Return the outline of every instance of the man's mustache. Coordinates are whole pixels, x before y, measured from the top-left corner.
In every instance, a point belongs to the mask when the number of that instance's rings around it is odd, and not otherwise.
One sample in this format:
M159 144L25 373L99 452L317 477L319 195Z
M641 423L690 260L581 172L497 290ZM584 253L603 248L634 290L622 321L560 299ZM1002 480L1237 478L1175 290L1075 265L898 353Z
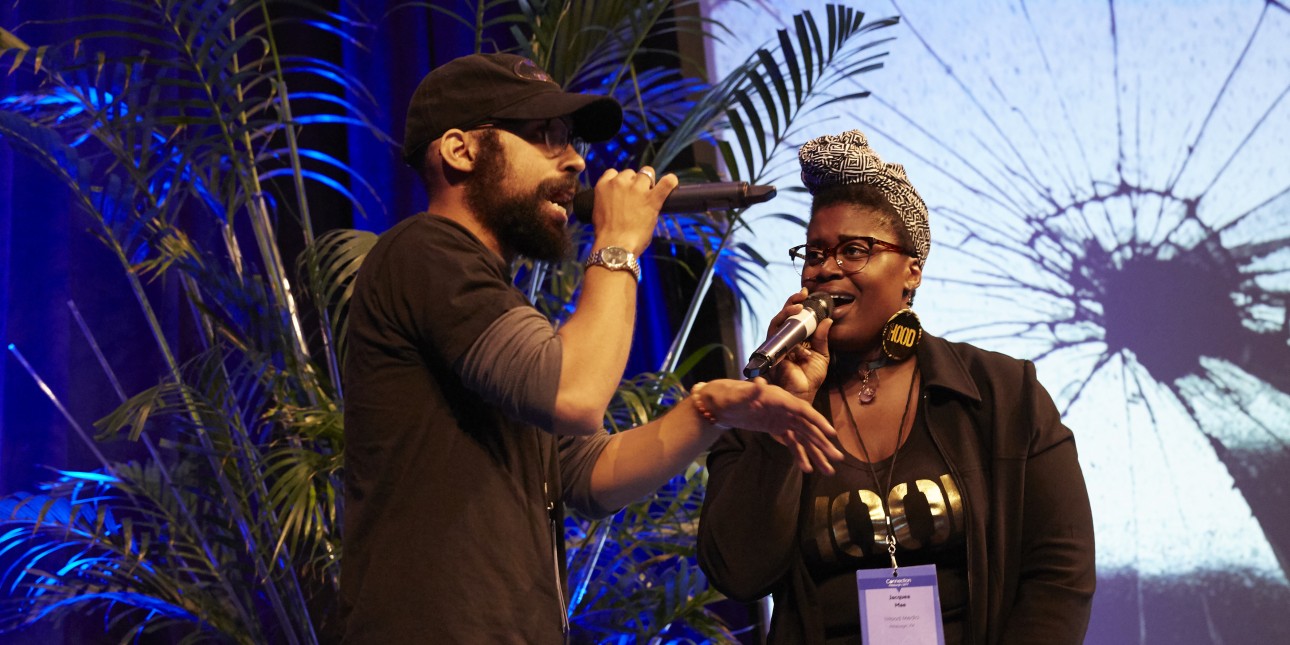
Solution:
M538 187L540 195L545 198L554 195L564 194L571 195L577 192L580 186L575 175L565 179L554 179L544 180Z

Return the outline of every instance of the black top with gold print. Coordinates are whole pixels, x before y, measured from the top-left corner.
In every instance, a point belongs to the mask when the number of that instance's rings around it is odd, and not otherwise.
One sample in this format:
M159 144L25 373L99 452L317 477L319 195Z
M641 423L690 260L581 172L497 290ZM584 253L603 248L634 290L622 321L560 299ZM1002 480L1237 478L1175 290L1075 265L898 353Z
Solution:
M891 568L886 542L887 530L886 513L890 513L897 540L896 558L900 566L936 564L946 644L961 642L967 606L967 560L964 525L965 511L959 489L932 441L921 411L913 423L912 433L895 456L895 473L889 475L893 460L889 458L870 466L848 453L832 477L808 476L804 485L800 535L804 562L815 583L829 644L861 643L855 570ZM885 489L890 476L891 487L883 498L877 492ZM874 482L874 471L882 483Z

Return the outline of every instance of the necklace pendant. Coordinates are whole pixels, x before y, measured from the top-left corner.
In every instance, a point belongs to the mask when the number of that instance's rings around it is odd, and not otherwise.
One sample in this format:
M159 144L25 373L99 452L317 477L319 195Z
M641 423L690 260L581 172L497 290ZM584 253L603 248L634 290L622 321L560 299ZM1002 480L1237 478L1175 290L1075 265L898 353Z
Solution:
M858 399L861 404L869 404L875 399L877 390L880 383L879 375L877 369L878 365L867 366L861 370L861 381L858 393Z
M869 404L874 400L876 393L876 389L870 383L865 383L861 385L858 394L858 399L861 404Z

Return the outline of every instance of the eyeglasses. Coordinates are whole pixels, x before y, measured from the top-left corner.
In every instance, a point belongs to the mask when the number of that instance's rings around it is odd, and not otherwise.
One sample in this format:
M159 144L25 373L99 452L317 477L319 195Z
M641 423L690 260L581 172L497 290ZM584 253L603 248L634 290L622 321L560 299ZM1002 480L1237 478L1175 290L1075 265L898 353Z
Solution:
M833 257L844 274L854 274L864 270L875 253L889 251L913 256L910 252L896 244L868 236L847 239L833 247L822 249L805 244L793 247L789 251L794 267L804 278L819 273L829 255Z
M468 129L495 128L505 130L529 142L543 147L546 155L551 158L559 156L571 144L578 155L585 157L591 145L580 137L574 136L571 122L566 118L553 118L544 120L528 120L500 121L475 125Z

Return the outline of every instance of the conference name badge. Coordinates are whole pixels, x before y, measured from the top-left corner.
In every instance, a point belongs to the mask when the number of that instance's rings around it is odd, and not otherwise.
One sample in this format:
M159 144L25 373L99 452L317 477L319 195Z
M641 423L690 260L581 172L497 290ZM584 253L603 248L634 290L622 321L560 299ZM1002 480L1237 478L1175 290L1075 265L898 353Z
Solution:
M860 627L864 643L871 645L945 645L935 565L901 567L895 572L890 568L860 570L856 572L860 617Z

